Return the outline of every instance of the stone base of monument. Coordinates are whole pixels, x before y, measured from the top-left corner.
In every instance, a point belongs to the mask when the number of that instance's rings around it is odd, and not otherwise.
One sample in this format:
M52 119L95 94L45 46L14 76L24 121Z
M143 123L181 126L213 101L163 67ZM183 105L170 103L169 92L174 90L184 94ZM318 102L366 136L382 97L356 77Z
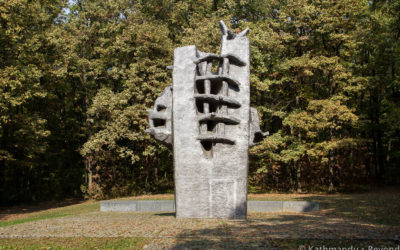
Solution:
M105 201L100 201L100 211L105 212L175 212L175 204L174 200L129 200L131 201L123 200L109 200ZM303 201L247 201L248 212L311 212L319 210L319 203L315 202Z

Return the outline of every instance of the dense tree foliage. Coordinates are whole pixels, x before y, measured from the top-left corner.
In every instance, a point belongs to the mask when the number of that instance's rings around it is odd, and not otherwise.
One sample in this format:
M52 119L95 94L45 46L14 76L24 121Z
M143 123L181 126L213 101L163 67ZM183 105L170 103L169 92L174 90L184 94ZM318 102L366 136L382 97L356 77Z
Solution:
M146 109L151 108L155 99L171 81L171 73L165 67L172 64L174 48L194 44L201 50L218 53L220 44L218 21L222 19L236 32L250 26L252 105L258 109L263 129L272 135L250 150L250 191L310 191L315 190L336 191L358 189L371 184L400 184L400 1L332 0L212 0L201 1L157 0L136 1L126 0L76 0L72 1L26 0L0 0L0 194L2 203L50 199L84 195L99 198L159 192L173 191L172 152L144 132L148 126Z

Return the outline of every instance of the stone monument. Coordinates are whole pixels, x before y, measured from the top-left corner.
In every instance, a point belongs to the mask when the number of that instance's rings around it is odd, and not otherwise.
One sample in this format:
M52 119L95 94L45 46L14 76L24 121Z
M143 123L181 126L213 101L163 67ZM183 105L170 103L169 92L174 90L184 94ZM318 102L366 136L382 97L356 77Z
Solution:
M147 131L159 140L172 145L174 158L175 201L176 217L203 218L234 218L241 219L246 218L247 210L248 162L248 148L263 139L267 134L260 131L257 110L250 107L250 86L249 81L250 67L250 52L249 41L246 36L249 28L238 34L233 33L221 20L220 25L222 36L221 50L220 55L202 52L191 46L177 48L174 52L173 79L172 86L167 87L155 103L153 110L148 110L150 127Z

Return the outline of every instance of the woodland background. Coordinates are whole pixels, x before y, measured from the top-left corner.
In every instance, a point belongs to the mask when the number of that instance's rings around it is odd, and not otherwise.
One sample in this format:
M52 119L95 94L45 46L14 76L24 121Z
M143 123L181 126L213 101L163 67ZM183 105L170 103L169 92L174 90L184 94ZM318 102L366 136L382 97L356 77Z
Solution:
M219 20L224 20L236 33L249 26L251 47L251 104L258 109L262 129L272 135L250 150L249 192L279 191L284 192L347 191L362 190L375 185L392 185L400 182L400 0L226 0L183 1L179 0L77 0L73 1L35 0L0 0L0 204L78 197L106 198L139 194L173 192L172 152L144 132L148 126L146 109L151 108L156 98L171 81L171 72L165 68L173 63L173 48L193 44L203 51L218 53L220 44Z

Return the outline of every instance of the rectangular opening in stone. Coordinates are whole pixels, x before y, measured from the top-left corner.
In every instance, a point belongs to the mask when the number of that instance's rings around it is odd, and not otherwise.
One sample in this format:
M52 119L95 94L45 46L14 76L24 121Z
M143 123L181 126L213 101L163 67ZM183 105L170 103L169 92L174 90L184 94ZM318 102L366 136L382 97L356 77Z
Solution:
M202 64L197 64L196 67L196 75L199 76L203 75L201 71L200 66Z
M218 73L220 68L220 60L216 59L217 60L212 60L212 66L211 71L214 73Z
M157 110L159 112L164 112L166 110L166 106L162 105L157 105L156 111Z
M214 121L208 121L206 122L207 126L207 131L210 132L215 132L216 124L218 124Z
M203 107L204 102L199 100L196 100L196 108L198 113L204 113L204 105Z
M195 93L202 94L206 93L205 92L204 83L204 81L197 81L196 84Z
M213 146L213 143L210 141L201 141L202 151L203 149L204 154L206 157L207 158L212 158L213 154L212 150Z
M166 120L164 119L160 119L157 118L153 119L154 128L155 127L165 127L166 123Z
M222 86L222 82L218 80L214 81L211 81L211 88L210 93L216 95L220 93Z
M209 111L210 113L215 112L217 111L218 105L217 103L211 102L209 104Z

